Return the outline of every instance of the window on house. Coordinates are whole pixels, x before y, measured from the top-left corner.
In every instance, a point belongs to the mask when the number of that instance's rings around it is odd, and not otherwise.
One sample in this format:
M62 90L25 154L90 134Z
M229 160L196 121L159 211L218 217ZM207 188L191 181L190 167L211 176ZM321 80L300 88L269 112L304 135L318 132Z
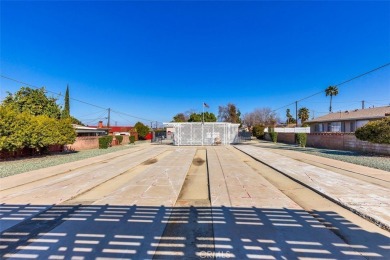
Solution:
M323 126L323 124L321 123L319 123L315 125L316 129L315 128L315 132L323 132L324 131Z
M342 126L341 122L332 122L328 124L328 131L331 132L341 132L342 130Z
M324 124L320 123L319 125L318 123L318 132L322 133L323 131L324 133Z
M356 128L359 128L363 126L369 122L369 120L358 120L360 121L356 121Z
M355 132L356 128L356 126L355 121L351 121L350 124L350 132Z

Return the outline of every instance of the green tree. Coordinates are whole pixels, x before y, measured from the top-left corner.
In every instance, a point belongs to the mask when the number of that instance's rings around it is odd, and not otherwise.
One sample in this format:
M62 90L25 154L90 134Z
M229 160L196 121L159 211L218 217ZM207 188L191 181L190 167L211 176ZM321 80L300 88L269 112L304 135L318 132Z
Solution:
M216 116L212 113L208 112L203 113L205 114L201 113L192 113L189 118L188 121L189 122L202 122L203 119L204 121L205 122L216 122L217 120Z
M56 102L56 98L48 97L46 96L44 88L36 89L32 89L28 87L21 87L21 89L14 94L8 93L8 94L2 103L3 106L10 106L14 109L19 112L27 112L34 116L43 115L53 118L59 119L61 116L61 110L59 106Z
M290 109L287 109L286 112L287 121L286 122L287 124L291 124L296 123L295 117L294 119L290 112Z
M217 120L217 119L214 113L206 112L204 112L204 122L216 122ZM201 116L203 114L202 112Z
M76 118L72 116L70 116L71 122L73 124L81 125L84 126L84 125L81 121Z
M0 151L8 151L12 152L22 148L29 146L29 133L28 129L31 125L31 120L32 116L26 112L20 113L16 111L16 110L9 106L0 106Z
M188 119L187 118L184 113L180 113L176 114L173 118L172 122L187 122Z
M264 135L265 126L262 124L256 124L258 125L254 125L252 131L253 136L254 136L258 139L262 139Z
M74 143L76 139L77 135L72 125L72 118L65 119L57 120L57 130L59 131L59 135L60 137L57 142L57 144L61 145L70 144Z
M197 113L192 113L189 118L188 121L189 122L202 122L202 115Z
M339 91L338 93L338 88L335 86L328 86L330 87L326 88L325 92L326 96L330 96L330 103L329 112L332 112L332 97L338 95Z
M70 144L74 142L76 138L76 133L74 129L71 124L71 120L68 118L59 120L48 117L44 115L39 116L35 116L31 117L31 123L28 128L29 138L28 148L33 148L40 153L45 152L49 145L61 145Z
M379 120L372 121L363 126L359 128L355 131L355 136L359 139L364 141L368 141L374 143L390 144L390 117L386 117L386 118Z
M142 123L141 122L137 122L134 126L134 127L136 130L138 134L139 139L145 139L146 136L150 131L149 127L148 127Z
M61 112L54 99L46 97L43 89L35 90L23 87L14 95L9 93L5 100L0 104L0 150L3 151L13 152L23 148L32 148L40 152L44 151L50 145L63 145L73 143L76 137L76 133L71 124L71 118L60 119ZM39 100L49 107L44 107L36 102Z
M69 86L67 85L64 101L64 108L62 112L62 118L66 118L70 117L70 111L69 94Z
M302 124L309 119L309 115L310 113L308 108L304 107L303 107L298 110L298 118L301 119L301 124Z

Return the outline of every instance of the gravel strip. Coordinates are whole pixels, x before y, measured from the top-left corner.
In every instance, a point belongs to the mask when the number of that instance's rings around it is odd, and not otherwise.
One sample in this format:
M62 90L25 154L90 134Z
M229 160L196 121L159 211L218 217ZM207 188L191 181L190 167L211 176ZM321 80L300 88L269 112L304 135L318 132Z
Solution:
M94 149L75 152L69 153L49 155L41 157L25 158L8 161L0 161L0 178L9 176L25 172L44 168L48 167L76 161L93 157L105 154L135 147L134 145L123 145L111 147L107 149Z
M288 150L292 150L323 157L338 160L355 164L383 170L390 172L390 157L384 155L370 154L353 151L349 151L335 150L316 148L308 147L303 148L296 145L292 145L279 143L274 144L270 142L260 141L260 146L263 142L265 148L281 149ZM273 144L272 147L268 144Z

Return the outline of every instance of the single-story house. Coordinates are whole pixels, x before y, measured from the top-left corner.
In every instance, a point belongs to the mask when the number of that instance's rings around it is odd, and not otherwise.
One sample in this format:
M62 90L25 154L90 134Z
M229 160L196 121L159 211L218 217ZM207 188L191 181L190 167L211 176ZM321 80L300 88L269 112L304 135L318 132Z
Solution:
M111 127L104 126L102 121L99 121L97 126L90 126L102 130L104 130L107 134L108 135L114 135L112 136L118 135L135 136L137 141L138 137L138 134L135 128L131 126L109 126Z
M128 126L111 126L109 129L110 136L111 135L126 135L128 136L133 135L131 136L137 135L137 133L134 127Z
M371 108L363 109L357 109L348 111L331 113L314 119L306 122L310 124L310 133L333 132L337 132L352 133L356 131L356 129L362 127L370 121L377 120L390 116L390 106L384 106L382 107Z
M100 129L92 127L78 125L76 124L72 124L72 125L75 130L78 137L81 136L102 136L107 134L105 130Z

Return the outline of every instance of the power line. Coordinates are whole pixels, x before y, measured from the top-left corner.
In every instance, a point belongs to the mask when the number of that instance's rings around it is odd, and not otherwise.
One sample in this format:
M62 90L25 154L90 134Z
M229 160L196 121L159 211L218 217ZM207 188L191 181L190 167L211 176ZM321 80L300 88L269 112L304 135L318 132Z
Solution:
M24 82L21 81L4 75L0 75L3 78L31 87L37 89L41 88L40 87ZM154 122L156 122L156 120L147 119L135 116L127 113L116 111L111 109L111 112L115 112L119 114L125 115L130 117L145 121ZM72 100L88 105L96 107L102 109L106 110L109 108L106 108L77 99L73 98L69 98ZM48 90L45 87L45 91L47 92L61 96L65 96L60 93L58 93Z
M36 89L39 89L40 87L35 86L31 84L26 83L12 78L2 75L1 76L1 77L18 83L32 87ZM73 98L69 98L72 100L92 106L103 109L108 109L94 104L93 104L80 100ZM51 93L64 97L65 96L60 93L58 93L48 90L45 87L45 91Z
M131 121L123 117L119 114L114 111L111 111L122 119L130 123L133 123Z
M381 69L385 67L390 65L390 62L383 65L371 70L364 73L358 75L352 78L335 85L334 86L338 87L349 82L361 77ZM296 103L296 102L300 102L307 99L322 93L324 93L324 90L320 90L322 91L315 93L311 95L301 99L293 102L287 105L286 105L272 111L274 112L281 109L292 105Z
M110 111L114 112L116 112L114 113L120 114L134 118L145 121L154 122L156 122L156 120L147 119L139 117L126 113L113 110ZM161 123L160 121L157 122Z
M79 116L77 117L81 119L87 116L94 115L95 114L99 114L97 113L101 114L103 111L101 110L91 113L89 113L85 115L81 116ZM104 109L104 112L105 114L107 109Z

